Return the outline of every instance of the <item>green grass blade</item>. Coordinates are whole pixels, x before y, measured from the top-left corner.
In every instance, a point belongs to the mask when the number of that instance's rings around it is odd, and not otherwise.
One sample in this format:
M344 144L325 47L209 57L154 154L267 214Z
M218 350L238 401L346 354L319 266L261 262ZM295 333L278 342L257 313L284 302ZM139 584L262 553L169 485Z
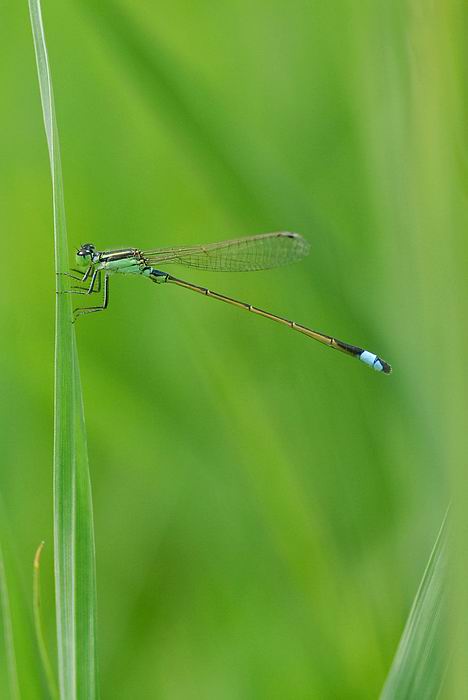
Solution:
M10 696L14 700L19 700L20 696L16 658L13 634L13 629L10 604L3 553L0 542L0 620L2 632L5 655Z
M15 530L11 528L10 520L0 496L0 698L15 700L19 698L26 700L49 700L50 696L44 687L42 669L35 639L30 606L30 587L29 582L24 586L20 575L21 551L18 546L18 536Z
M442 525L414 601L396 654L381 696L381 700L424 698L430 699L439 697L446 673L447 665L447 657L443 647L444 631L444 624L446 620L447 586L447 515Z
M34 557L33 570L33 606L34 622L37 641L43 669L50 697L54 700L58 699L58 691L55 678L49 658L42 628L41 611L40 580L40 560L42 551L44 546L44 541L39 546Z
M57 274L55 373L54 491L54 544L59 686L61 698L97 698L96 629L96 595L93 517L81 388L74 331L71 321L71 306L70 295L64 293L64 277ZM60 155L51 78L39 0L29 1L43 113L51 166L54 222L56 272L60 273L68 269L68 249Z

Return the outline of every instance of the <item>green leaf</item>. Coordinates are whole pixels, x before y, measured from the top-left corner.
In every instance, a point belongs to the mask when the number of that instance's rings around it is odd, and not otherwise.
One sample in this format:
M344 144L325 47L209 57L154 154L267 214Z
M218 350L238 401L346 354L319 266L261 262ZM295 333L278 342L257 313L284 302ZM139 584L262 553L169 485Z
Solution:
M391 668L381 696L381 700L399 700L419 698L430 699L439 697L447 670L447 659L443 652L444 626L447 610L447 515L440 530L411 610Z
M70 294L65 294L65 283L63 274L57 274L55 370L54 492L54 545L59 685L61 697L94 699L98 694L96 651L96 596L94 535L91 493L81 387L74 329L72 323ZM43 113L51 167L54 223L56 273L64 273L68 268L68 248L60 154L52 85L40 5L39 0L29 0L29 4L34 40Z

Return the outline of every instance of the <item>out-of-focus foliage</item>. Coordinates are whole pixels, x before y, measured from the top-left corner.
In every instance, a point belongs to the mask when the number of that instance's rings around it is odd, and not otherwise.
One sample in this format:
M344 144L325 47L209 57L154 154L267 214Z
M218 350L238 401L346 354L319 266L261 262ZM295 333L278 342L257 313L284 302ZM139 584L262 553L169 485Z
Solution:
M389 378L271 323L176 288L157 287L139 279L113 279L109 311L79 320L77 330L88 432L96 527L99 612L99 657L103 696L115 698L375 698L381 689L446 508L449 475L462 493L467 487L463 471L463 325L467 251L463 183L467 178L461 126L455 119L454 83L462 57L462 25L452 12L452 4L344 2L148 2L78 0L43 4L61 140L69 237L74 245L153 247L210 241L276 229L298 230L312 242L311 258L289 269L246 275L192 272L185 277L373 350L395 366ZM38 541L47 540L42 562L44 622L51 647L55 645L52 573L52 417L54 286L50 181L26 2L6 1L2 15L0 209L2 239L0 391L1 487L25 591L31 587L31 564Z
M436 698L443 697L444 684L447 680L450 657L447 630L447 602L450 589L448 582L448 543L447 524L444 520L412 607L396 654L383 691L380 700L412 700L412 698Z

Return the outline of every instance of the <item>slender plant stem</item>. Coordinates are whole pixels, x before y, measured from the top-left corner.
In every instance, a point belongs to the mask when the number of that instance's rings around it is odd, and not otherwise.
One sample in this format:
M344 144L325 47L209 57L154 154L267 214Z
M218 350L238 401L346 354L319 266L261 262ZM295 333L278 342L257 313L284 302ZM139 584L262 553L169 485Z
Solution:
M54 700L58 698L58 690L54 673L50 661L44 637L42 625L41 612L40 577L40 560L44 545L42 541L36 551L33 564L33 608L34 622L37 641L42 664L50 697Z

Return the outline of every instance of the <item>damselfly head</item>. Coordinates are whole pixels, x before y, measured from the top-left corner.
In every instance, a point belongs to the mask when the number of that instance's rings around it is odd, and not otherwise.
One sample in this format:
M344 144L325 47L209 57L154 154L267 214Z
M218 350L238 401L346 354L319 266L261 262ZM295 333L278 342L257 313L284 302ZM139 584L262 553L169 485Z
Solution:
M94 245L90 243L85 243L77 250L76 255L76 264L79 266L84 267L90 264L93 260L94 253L97 251Z

